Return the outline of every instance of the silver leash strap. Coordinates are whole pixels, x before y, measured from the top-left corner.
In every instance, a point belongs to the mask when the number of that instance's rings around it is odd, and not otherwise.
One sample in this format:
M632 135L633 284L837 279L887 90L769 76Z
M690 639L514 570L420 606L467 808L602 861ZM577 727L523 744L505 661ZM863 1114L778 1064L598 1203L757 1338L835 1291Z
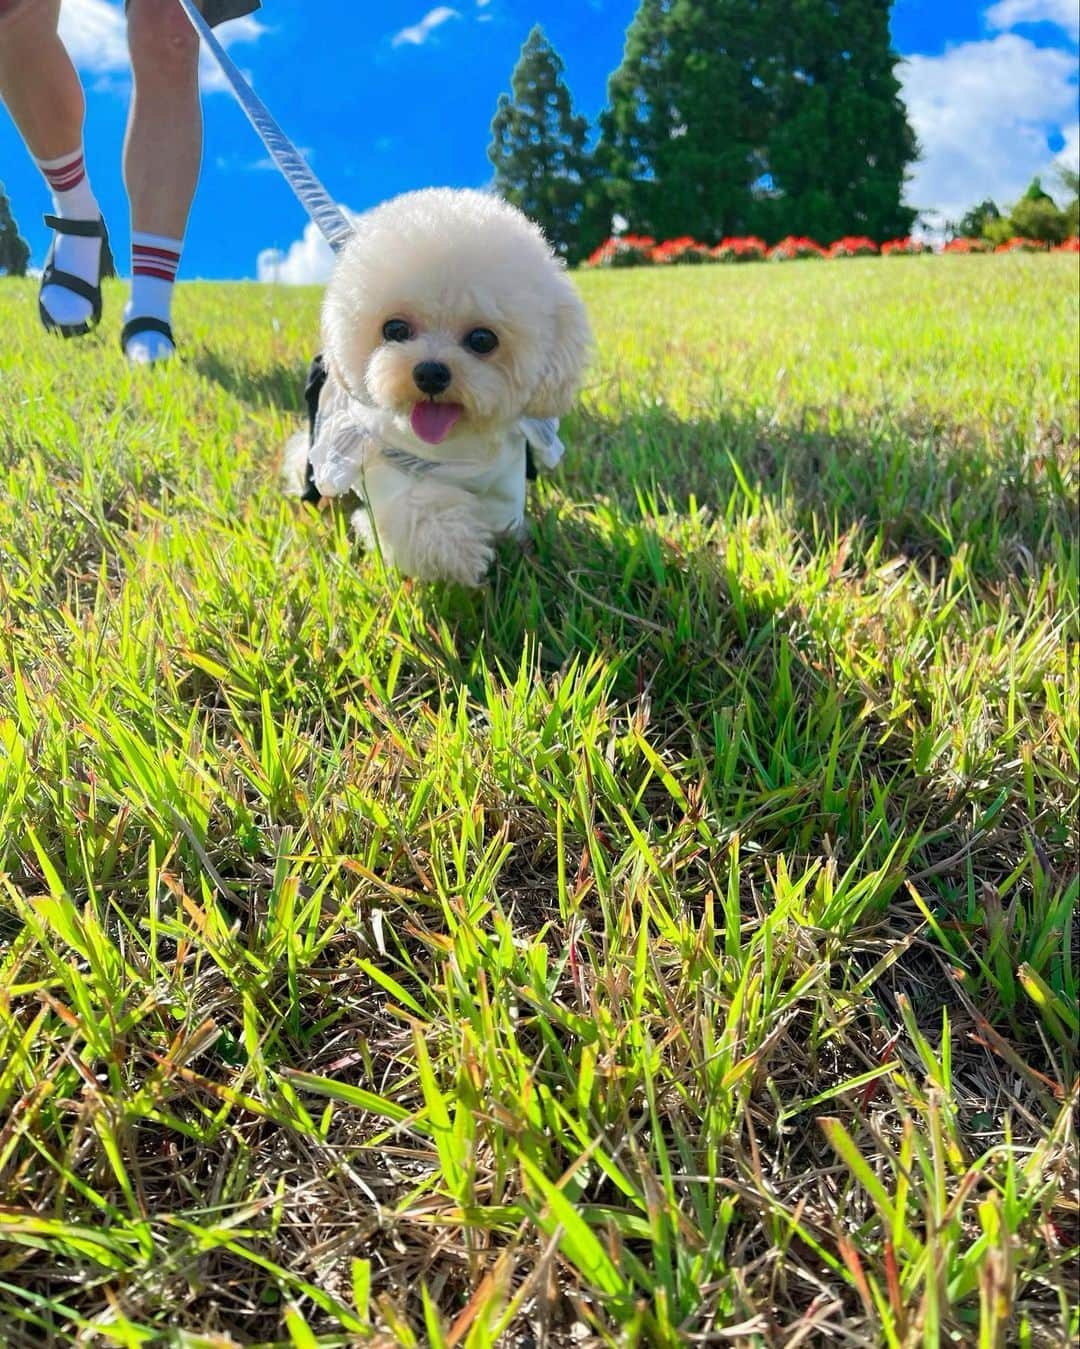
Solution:
M347 219L231 59L192 0L179 0L188 18L222 70L243 110L275 163L312 220L335 252L339 251L351 235L352 229Z

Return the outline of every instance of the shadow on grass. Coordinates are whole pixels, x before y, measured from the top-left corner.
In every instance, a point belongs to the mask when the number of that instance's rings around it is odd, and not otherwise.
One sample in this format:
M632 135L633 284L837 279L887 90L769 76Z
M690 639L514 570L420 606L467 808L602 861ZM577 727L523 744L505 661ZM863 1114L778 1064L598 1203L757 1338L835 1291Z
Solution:
M1048 557L1077 546L1070 447L1054 427L1033 440L880 417L860 435L822 431L808 414L804 427L778 426L733 413L688 423L664 409L647 409L611 422L581 412L567 422L568 466L533 502L534 548L504 552L487 588L475 593L436 587L412 588L420 613L408 622L413 688L434 690L444 679L484 703L486 670L516 681L525 662L541 676L553 676L577 660L599 657L610 676L610 696L628 711L647 707L652 742L702 775L720 816L737 824L763 855L836 856L840 865L856 856L872 834L867 865L879 865L900 836L920 841L907 875L924 876L943 901L962 907L972 876L993 886L1022 866L1036 831L1025 807L1024 765L1014 754L973 777L947 754L924 761L916 737L939 737L930 697L915 678L910 700L884 664L880 689L871 690L832 646L831 625L813 622L803 572L814 556L836 555L840 568L818 599L839 605L832 624L860 620L860 641L888 643L887 628L876 621L877 591L844 593L843 571L870 571L898 556L926 571L963 554L966 572L988 590L1041 569ZM1070 829L1058 797L1045 803L1036 844L1064 876ZM280 381L299 382L284 366L252 385L243 372L216 361L212 368L245 398L269 397ZM296 672L315 689L325 682L304 651ZM709 517L687 508L692 497Z
M218 385L245 404L256 407L273 407L300 415L304 409L303 392L309 361L300 356L295 361L253 366L240 356L226 358L216 351L205 347L194 356L192 363L200 375Z
M615 425L580 415L566 437L574 448L561 485L576 506L547 491L534 503L535 547L529 555L504 555L487 590L471 595L432 589L422 601L432 627L449 627L453 650L440 656L448 676L483 702L483 669L499 668L512 682L527 658L548 676L594 654L611 670L611 696L632 711L648 705L652 740L702 775L718 815L736 822L761 856L833 856L842 867L873 837L864 862L879 866L900 837L919 844L902 868L955 930L957 960L969 942L986 954L986 934L969 890L1003 887L1039 913L1071 873L1069 803L1061 792L1046 794L1037 825L1028 813L1023 762L992 752L968 766L950 751L924 759L918 740L940 738L931 697L914 677L910 704L904 672L882 670L883 688L869 691L811 615L796 575L804 561L854 532L840 570L902 558L921 571L943 571L955 557L988 594L1017 576L1036 577L1051 557L1062 568L1080 533L1070 499L1068 444L1051 430L1034 444L1007 435L996 441L954 428L883 424L860 438L772 427L735 419L688 424L657 410ZM888 642L873 596L852 593L868 641ZM686 508L691 496L721 524L709 532ZM778 522L756 551L754 522L772 512ZM929 1002L947 992L935 964ZM659 498L658 510L642 509L641 492ZM837 576L837 622L847 612ZM912 908L912 930L924 921Z
M1028 436L1009 428L978 429L927 419L878 414L860 432L828 430L828 411L804 410L801 425L775 423L732 409L708 419L683 420L661 407L629 413L616 423L580 413L568 438L575 448L562 480L567 493L576 497L604 493L632 508L642 490L675 511L684 510L689 499L722 513L739 497L771 502L806 534L843 533L856 526L867 540L878 538L884 554L902 554L914 561L950 558L964 546L971 566L991 580L1025 568L1055 534L1075 545L1080 533L1076 507L1078 439L1053 423Z
M616 421L579 410L565 425L571 453L557 480L567 495L583 501L600 495L633 510L642 491L668 510L683 511L690 499L724 513L734 497L756 496L790 512L793 524L810 535L859 529L866 539L878 539L882 552L915 561L948 560L964 547L970 568L990 579L1028 570L1033 559L1053 535L1075 542L1080 536L1076 514L1078 442L1055 423L1028 434L1006 427L978 428L878 410L858 432L830 427L833 410L804 408L799 423L770 421L733 403L708 418L681 418L662 406L628 410ZM206 349L193 358L196 370L246 404L302 414L308 358L253 368L242 356Z

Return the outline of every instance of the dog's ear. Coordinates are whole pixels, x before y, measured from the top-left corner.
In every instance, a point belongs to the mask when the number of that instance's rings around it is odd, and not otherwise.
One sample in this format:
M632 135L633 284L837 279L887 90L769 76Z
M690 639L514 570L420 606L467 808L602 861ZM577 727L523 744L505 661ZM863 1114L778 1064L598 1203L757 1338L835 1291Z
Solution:
M576 394L592 344L592 333L583 303L568 277L560 274L554 319L554 333L540 377L524 412L526 416L536 418L559 417L568 411Z

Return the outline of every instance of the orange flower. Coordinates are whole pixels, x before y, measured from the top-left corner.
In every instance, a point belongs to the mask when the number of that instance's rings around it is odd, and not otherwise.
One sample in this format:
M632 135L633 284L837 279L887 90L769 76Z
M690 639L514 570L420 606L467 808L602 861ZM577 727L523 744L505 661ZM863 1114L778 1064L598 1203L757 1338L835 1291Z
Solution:
M1014 236L1007 241L997 246L994 251L998 253L1021 252L1034 252L1049 251L1049 243L1018 236Z
M958 254L963 255L979 253L986 253L992 251L991 246L986 240L958 237L949 241L944 247L943 252L947 254Z
M914 240L907 236L885 242L881 248L881 256L891 256L914 255L932 252L930 245L923 242Z
M770 260L779 261L785 261L806 258L826 258L826 251L816 241L804 236L787 236L774 246L768 253Z
M711 252L712 256L721 262L743 262L764 260L767 254L767 246L763 240L755 236L725 238Z
M828 258L841 258L874 255L878 253L878 247L872 240L864 236L846 236L833 242L828 251Z

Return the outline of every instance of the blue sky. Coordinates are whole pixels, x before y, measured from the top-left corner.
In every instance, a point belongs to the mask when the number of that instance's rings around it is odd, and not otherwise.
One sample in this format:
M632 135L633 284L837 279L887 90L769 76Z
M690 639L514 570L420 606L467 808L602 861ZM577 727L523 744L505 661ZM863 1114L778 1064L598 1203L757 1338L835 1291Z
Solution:
M484 186L490 177L485 153L490 119L530 26L540 21L566 63L566 76L578 108L592 119L604 104L607 77L617 65L636 0L462 0L432 6L429 0L392 0L378 7L342 0L306 3L265 0L259 15L219 29L232 54L338 201L356 211L403 190L426 185ZM953 214L987 195L1009 202L1038 171L1052 178L1057 155L1075 166L1080 145L1077 105L1078 0L897 0L893 13L893 44L905 59L901 72L910 116L925 152L907 191L912 204ZM203 175L188 232L183 275L212 278L271 276L283 281L322 280L329 257L214 70L204 69L206 144ZM125 272L126 214L119 164L129 90L121 0L63 0L62 33L83 76L88 102L87 157ZM0 175L39 266L49 241L39 218L49 199L7 115L0 111Z

